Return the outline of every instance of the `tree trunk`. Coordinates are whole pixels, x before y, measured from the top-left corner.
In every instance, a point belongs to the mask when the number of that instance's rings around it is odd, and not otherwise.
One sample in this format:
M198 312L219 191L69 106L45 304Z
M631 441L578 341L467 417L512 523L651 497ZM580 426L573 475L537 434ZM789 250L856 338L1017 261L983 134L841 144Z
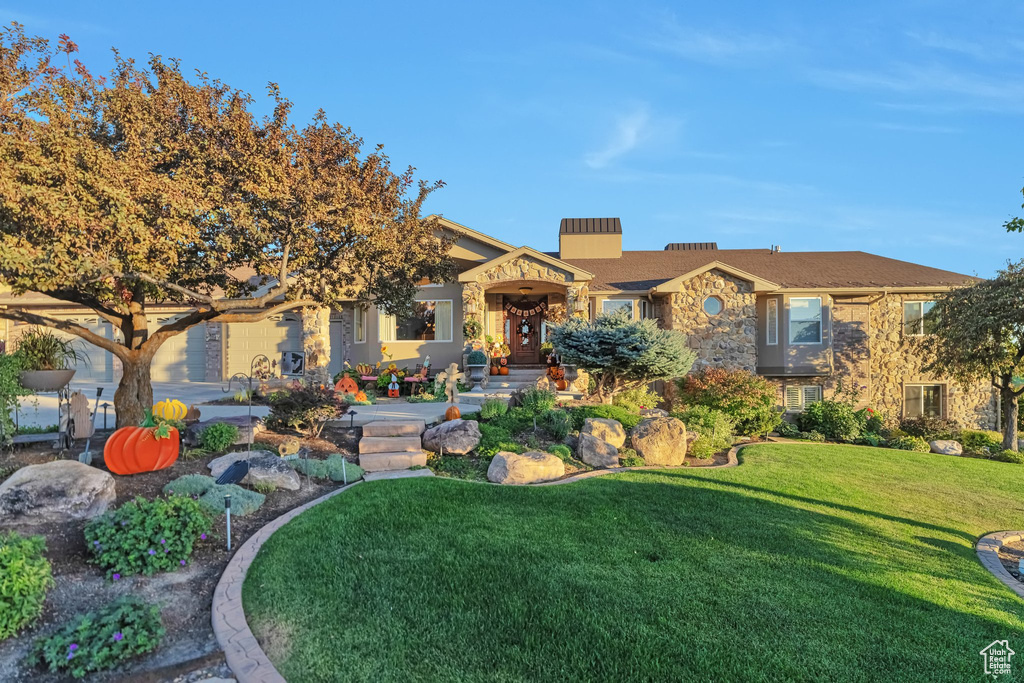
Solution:
M1001 396L1003 411L1003 449L1006 450L1018 451L1018 423L1019 409L1018 396L1009 385L1008 381L1005 387L1001 388Z
M152 356L137 352L131 354L130 360L122 360L123 373L118 387L114 395L114 405L116 413L116 426L119 428L127 426L136 426L142 423L145 411L153 406L153 393L150 366Z

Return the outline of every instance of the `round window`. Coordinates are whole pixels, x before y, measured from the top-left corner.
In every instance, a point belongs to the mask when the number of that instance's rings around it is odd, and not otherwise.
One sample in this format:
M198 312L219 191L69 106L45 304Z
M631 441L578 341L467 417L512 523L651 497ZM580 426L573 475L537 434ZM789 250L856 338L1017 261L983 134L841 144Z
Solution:
M703 303L703 308L706 313L711 316L715 316L722 312L724 306L722 300L714 296L708 296Z

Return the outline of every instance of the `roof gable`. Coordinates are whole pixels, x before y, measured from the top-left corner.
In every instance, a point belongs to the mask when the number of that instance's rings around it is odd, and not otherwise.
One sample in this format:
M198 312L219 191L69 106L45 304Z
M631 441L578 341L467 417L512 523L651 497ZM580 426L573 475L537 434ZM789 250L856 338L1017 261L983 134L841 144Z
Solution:
M593 279L593 274L588 271L529 247L524 246L463 272L459 275L458 281L462 283L476 281L478 275L517 259L524 258L562 270L572 275L574 281L589 281Z

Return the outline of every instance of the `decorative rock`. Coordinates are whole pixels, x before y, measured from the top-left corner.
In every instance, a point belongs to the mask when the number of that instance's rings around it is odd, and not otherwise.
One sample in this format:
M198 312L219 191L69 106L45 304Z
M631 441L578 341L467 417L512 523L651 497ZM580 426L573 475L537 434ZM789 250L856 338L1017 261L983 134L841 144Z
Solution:
M109 473L72 460L59 460L51 462L23 467L13 474L0 485L0 520L13 523L36 524L62 523L70 519L90 519L103 514L116 498L114 477Z
M621 423L614 419L598 418L587 418L581 430L581 435L586 434L606 442L610 444L617 449L622 447L625 443L626 437L626 433Z
M442 423L427 430L423 433L422 441L424 449L437 453L443 452L447 454L464 455L473 450L480 442L481 434L478 422L471 420L457 419Z
M208 466L214 479L218 478L229 467L238 460L247 460L249 464L249 473L242 479L242 483L251 485L262 482L268 482L281 489L296 490L300 489L300 479L298 474L278 455L268 451L256 450L257 451L229 453L209 461Z
M565 475L565 466L562 460L551 454L535 451L519 454L504 451L496 454L492 460L487 472L487 477L489 481L500 484L515 485L529 484L557 479Z
M640 415L643 417L668 417L669 413L663 409L657 408L644 408L640 410Z
M578 439L577 448L577 454L580 460L594 467L619 467L619 454L617 448L611 444L588 434L581 434Z
M193 447L198 446L201 433L212 424L219 423L232 424L238 428L238 436L233 445L250 444L250 429L252 433L252 440L255 441L257 435L266 430L261 418L254 416L249 423L249 417L245 415L219 418L213 418L188 425L183 436L184 445Z
M644 418L633 430L631 441L632 446L648 465L674 466L683 464L687 447L687 431L682 421L669 417Z
M538 390L542 390L547 391L551 390L551 382L547 376L542 376L537 379L535 385Z
M589 384L590 376L584 369L577 369L577 378L573 382L569 388L577 393L588 394L589 392Z
M962 455L963 451L961 444L953 440L935 440L930 442L930 448L932 453L958 456Z

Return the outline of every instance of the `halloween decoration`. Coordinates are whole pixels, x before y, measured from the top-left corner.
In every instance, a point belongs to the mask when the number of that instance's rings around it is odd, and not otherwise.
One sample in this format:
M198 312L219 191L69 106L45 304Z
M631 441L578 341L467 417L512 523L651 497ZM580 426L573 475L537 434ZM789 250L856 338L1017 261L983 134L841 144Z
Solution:
M446 410L445 415L445 420L449 421L461 418L461 412L457 406L452 405Z
M145 420L140 427L126 427L116 430L107 441L104 450L104 460L108 469L115 474L126 475L161 470L173 464L179 456L180 443L178 430L166 423L157 425L151 411L147 411Z
M184 420L185 424L190 424L199 421L201 416L200 410L193 405L190 405L185 415Z
M568 388L568 383L563 379L558 379L555 384L559 391L564 391Z
M397 375L393 374L391 376L391 381L387 387L387 396L390 398L396 398L400 396L400 387Z
M362 391L357 391L354 397L357 402L363 402L367 401L367 395Z
M518 316L523 317L528 317L547 310L548 306L547 301L539 301L535 302L529 301L521 301L519 302L507 301L504 306L505 310Z
M167 420L184 420L188 410L182 401L169 399L160 401L154 405L152 411L154 416Z
M489 374L493 376L494 375L498 375L499 373L498 367L494 365L490 366Z
M278 450L281 457L285 457L297 454L300 447L300 441L294 437L288 437L279 445Z
M349 394L358 392L359 388L354 379L348 375L343 375L335 386L335 391L341 393Z
M503 376L507 376L509 373L509 369L507 366L503 365L499 368L499 374Z

